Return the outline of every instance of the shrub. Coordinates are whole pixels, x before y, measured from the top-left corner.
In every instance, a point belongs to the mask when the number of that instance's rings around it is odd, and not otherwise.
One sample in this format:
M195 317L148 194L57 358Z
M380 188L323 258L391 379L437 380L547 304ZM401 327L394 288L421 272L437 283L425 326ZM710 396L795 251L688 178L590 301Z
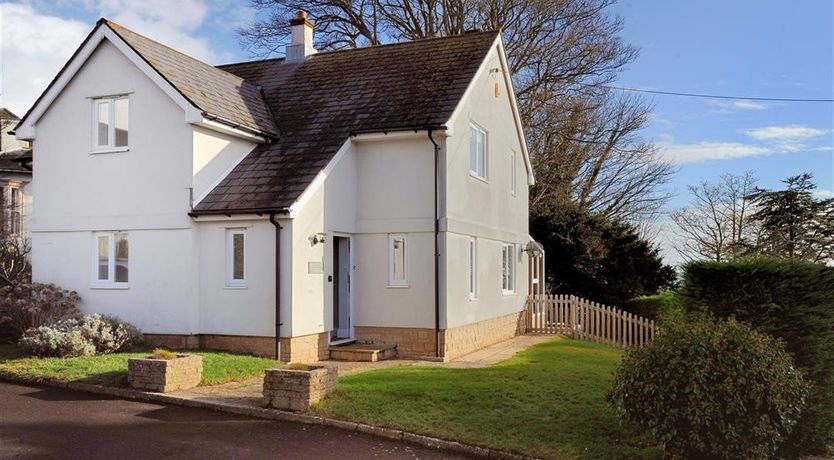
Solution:
M784 455L823 454L834 442L834 267L794 260L759 258L722 263L708 262L689 263L684 270L684 281L680 292L684 307L690 315L705 311L721 318L734 317L753 326L758 330L784 340L797 365L811 385L807 406L798 425L784 447Z
M172 360L177 358L177 353L161 348L155 348L152 353L152 357L156 359L168 360Z
M709 319L700 319L690 323L675 321L666 325L662 334L644 348L633 348L625 354L621 365L616 372L609 400L623 420L638 424L647 430L672 458L725 459L761 459L774 457L780 443L784 441L798 421L807 387L781 342L733 320L716 322Z
M77 307L80 298L76 292L62 289L52 284L32 283L24 283L0 288L0 322L10 325L14 332L18 336L28 329L49 325L61 320L77 316L80 312Z
M624 310L646 318L657 320L669 320L680 319L683 315L683 310L680 299L675 291L663 291L658 294L638 297L630 300L623 305Z
M111 316L95 314L81 317L62 320L51 326L42 326L27 330L20 339L19 344L22 349L29 354L44 357L53 356L62 357L85 356L112 353L134 346L142 342L142 335L136 327Z

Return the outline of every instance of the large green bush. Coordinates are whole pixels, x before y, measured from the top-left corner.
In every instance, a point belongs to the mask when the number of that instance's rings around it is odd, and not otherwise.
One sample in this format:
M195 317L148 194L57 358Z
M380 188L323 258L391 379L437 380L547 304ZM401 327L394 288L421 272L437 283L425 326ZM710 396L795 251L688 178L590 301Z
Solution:
M24 333L19 342L20 347L28 354L43 357L55 356L62 357L87 356L97 354L106 354L123 350L141 343L143 338L141 333L136 327L113 316L94 314L77 318L73 318L60 321L50 326L43 326L29 329Z
M751 325L758 330L784 340L787 348L811 385L807 406L797 427L785 447L785 455L824 453L834 442L834 267L794 260L759 258L720 263L712 262L697 262L686 265L680 294L685 308L689 313L708 312L721 318L734 317Z
M609 400L623 420L642 426L662 445L669 457L688 459L772 459L799 419L807 387L781 342L733 320L717 321L702 318L689 323L678 321L668 323L661 334L646 347L629 349L616 373Z
M636 314L636 315L660 321L678 319L682 318L682 307L676 291L663 291L657 294L637 297L628 301L622 306L623 310Z

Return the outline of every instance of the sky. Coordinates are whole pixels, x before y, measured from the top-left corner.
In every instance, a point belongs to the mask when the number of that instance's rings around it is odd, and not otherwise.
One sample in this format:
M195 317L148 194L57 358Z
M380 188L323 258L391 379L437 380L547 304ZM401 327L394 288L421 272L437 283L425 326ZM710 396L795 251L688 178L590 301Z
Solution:
M807 0L791 3L778 0L686 1L652 0L622 0L610 9L625 20L622 39L640 48L640 56L623 72L618 86L652 90L748 97L834 99L834 2L827 0ZM834 196L834 104L729 100L645 95L655 106L644 136L656 143L661 154L678 168L667 189L674 195L666 208L677 209L688 204L687 185L718 180L722 174L754 171L763 187L778 187L781 179L807 171L815 174L820 196ZM213 64L251 59L251 53L241 48L235 30L252 21L256 13L244 0L37 0L10 2L0 0L0 104L22 116L101 17L106 17L179 50ZM673 248L676 238L668 218L660 217L655 225L657 243L663 248L666 261L674 264L682 260Z

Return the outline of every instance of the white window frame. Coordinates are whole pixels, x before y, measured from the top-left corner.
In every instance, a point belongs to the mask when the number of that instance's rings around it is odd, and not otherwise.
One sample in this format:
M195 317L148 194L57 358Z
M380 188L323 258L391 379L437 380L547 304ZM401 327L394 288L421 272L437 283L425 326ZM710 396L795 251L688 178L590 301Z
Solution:
M92 251L93 255L92 274L92 281L91 286L94 288L106 288L125 289L129 287L130 273L130 240L128 232L124 231L102 231L93 233L93 246ZM115 282L115 268L116 234L124 234L128 242L128 282ZM101 236L106 236L108 239L108 278L105 280L99 279L98 241Z
M245 228L226 228L226 274L225 287L232 289L243 289L247 288L248 271L247 266L248 259L247 254L247 233ZM243 279L234 279L234 239L235 235L243 235Z
M115 101L123 99L127 101L129 114L130 110L130 100L127 94L114 96L98 97L92 99L92 124L91 153L104 153L128 151L130 143L130 117L128 114L128 145L124 146L115 146L115 111ZM99 134L98 115L99 105L106 104L108 108L108 141L107 145L98 145Z
M408 267L410 258L408 238L407 234L399 233L395 234L389 234L388 241L388 287L395 288L405 288L409 287L408 277L409 273L409 269ZM395 261L394 258L394 241L400 239L402 240L405 247L403 252L405 260L403 262L403 279L399 280L395 279L394 274Z
M468 246L469 256L469 280L468 278L469 286L469 300L477 300L478 288L478 258L477 251L478 253L477 238L473 237L470 237Z
M511 163L510 172L511 175L510 180L510 190L512 196L516 196L517 188L517 155L515 151L511 151L510 159Z
M23 194L19 187L15 186L11 186L8 188L9 202L9 234L15 236L23 234Z
M505 295L511 295L516 293L516 260L515 256L516 248L516 244L506 243L502 243L502 293ZM504 274L506 270L507 275L505 278Z
M489 172L489 137L487 131L471 122L469 132L469 147L470 151L469 158L469 172L470 176L485 182L488 182ZM477 141L478 134L483 134L483 159L480 158ZM471 152L473 139L476 143L476 164L473 170ZM479 166L483 166L483 175L479 171Z

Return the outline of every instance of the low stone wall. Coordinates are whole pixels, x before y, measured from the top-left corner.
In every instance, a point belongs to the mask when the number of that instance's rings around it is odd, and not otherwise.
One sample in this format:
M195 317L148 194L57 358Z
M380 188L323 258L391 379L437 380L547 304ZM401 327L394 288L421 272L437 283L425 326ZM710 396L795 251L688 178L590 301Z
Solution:
M499 342L524 334L526 326L524 311L502 316L441 331L441 348L444 352L444 360L453 359Z
M214 334L184 335L169 334L145 334L145 340L148 345L157 346L173 349L214 349L274 358L275 352L275 342L274 337L258 336L245 336ZM281 360L285 362L296 362L307 363L328 359L329 335L328 331L304 336L281 338Z
M263 386L263 395L267 400L267 404L273 408L285 410L300 411L304 410L322 399L328 394L336 389L338 373L334 366L309 366L309 370L281 369L270 369L266 371Z
M176 358L169 360L150 358L130 358L128 365L128 383L132 388L149 391L162 392L168 392L196 387L201 381L203 368L201 355L180 355Z
M391 327L365 326L355 326L355 332L357 341L362 342L380 344L392 344L397 345L397 356L400 358L419 358L434 357L436 353L435 330L432 328L413 328Z

